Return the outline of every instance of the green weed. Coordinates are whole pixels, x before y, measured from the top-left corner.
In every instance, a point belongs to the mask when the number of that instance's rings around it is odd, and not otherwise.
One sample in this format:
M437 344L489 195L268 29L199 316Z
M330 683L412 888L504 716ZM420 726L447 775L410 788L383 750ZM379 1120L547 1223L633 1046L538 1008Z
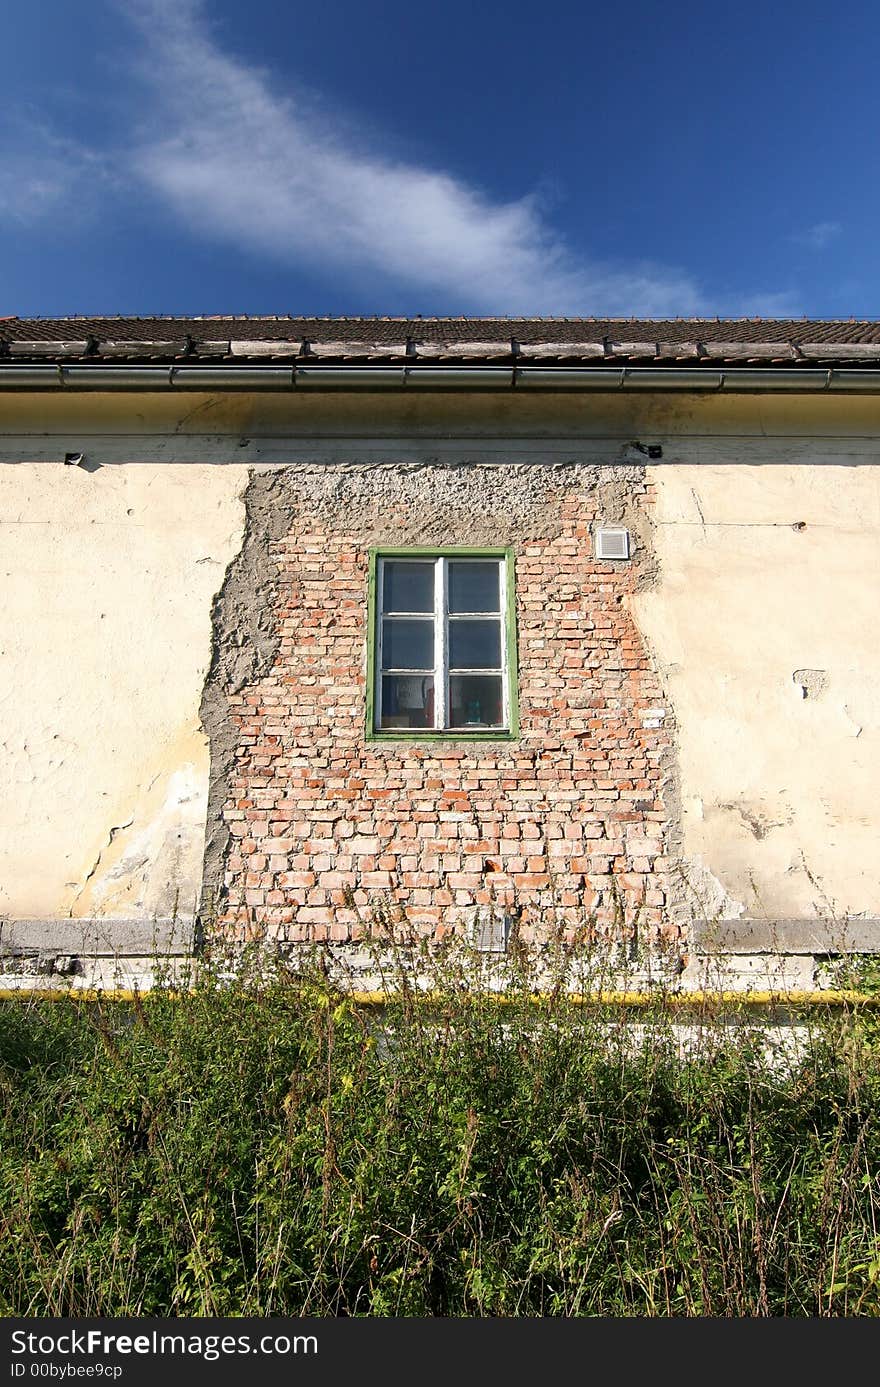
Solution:
M358 1004L316 970L261 967L206 970L190 992L159 986L132 1004L24 999L0 1003L0 1311L20 1316L817 1316L879 1313L880 1071L875 1026L855 1010L806 1024L794 1058L768 1061L766 1036L743 1017L673 1014L660 995L654 1013L576 1006L561 986L537 1003L526 984L509 987L507 1005L451 976L431 987L431 1002L418 1002L410 985L382 1011Z

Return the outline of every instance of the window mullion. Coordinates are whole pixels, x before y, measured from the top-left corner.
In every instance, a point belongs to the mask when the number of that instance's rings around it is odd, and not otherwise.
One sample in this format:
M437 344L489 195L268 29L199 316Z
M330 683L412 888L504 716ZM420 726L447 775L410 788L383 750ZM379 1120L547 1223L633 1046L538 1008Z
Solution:
M447 559L438 556L435 586L435 727L442 729L448 725L447 708L447 658L448 638L446 617L448 570Z

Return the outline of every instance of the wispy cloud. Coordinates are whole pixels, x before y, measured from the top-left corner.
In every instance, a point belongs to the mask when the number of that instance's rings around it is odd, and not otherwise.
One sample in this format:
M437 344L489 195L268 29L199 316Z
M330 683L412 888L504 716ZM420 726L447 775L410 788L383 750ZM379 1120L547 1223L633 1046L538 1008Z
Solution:
M5 218L25 226L35 224L55 213L62 214L67 222L79 220L94 203L95 193L114 178L106 157L76 141L59 135L36 115L23 113L7 123L0 146L0 203Z
M502 203L450 174L391 160L378 150L355 147L348 134L316 121L290 96L276 91L267 75L222 52L212 38L199 4L156 0L128 11L152 52L141 70L159 97L164 135L145 139L134 152L133 168L178 217L199 231L283 263L321 266L352 280L376 279L440 294L457 307L509 313L697 313L704 306L702 294L686 272L645 263L633 267L579 263L547 221L535 196Z
M842 234L843 228L841 223L834 221L823 221L793 233L790 239L796 243L813 250L823 250L833 241Z
M306 94L280 89L277 78L222 50L201 0L114 0L118 8L140 32L127 60L140 97L130 102L131 126L122 119L114 128L115 147L89 150L34 124L29 136L0 149L0 191L7 213L23 222L62 212L68 217L99 210L111 185L123 201L147 196L190 230L196 241L222 243L277 265L329 273L361 293L370 288L375 298L429 296L451 312L645 316L798 312L796 296L778 291L734 296L707 293L686 270L650 261L613 263L577 253L554 227L539 197L530 193L506 202L448 172L389 157L377 135L366 141L326 110L317 118Z

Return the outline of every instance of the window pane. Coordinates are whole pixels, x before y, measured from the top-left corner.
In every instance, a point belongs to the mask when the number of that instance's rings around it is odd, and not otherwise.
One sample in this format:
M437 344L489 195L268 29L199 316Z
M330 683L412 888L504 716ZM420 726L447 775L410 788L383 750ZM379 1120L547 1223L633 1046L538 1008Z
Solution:
M432 675L384 675L382 681L380 727L434 727L434 681Z
M383 564L383 612L432 612L434 607L434 564L430 562L411 562L392 560L385 560Z
M383 622L383 668L432 670L434 662L434 620L398 618L386 618Z
M502 687L501 676L465 675L451 675L450 680L450 726L457 727L503 726Z
M497 561L487 562L452 560L448 566L448 591L449 609L450 613L499 612L499 577L500 567Z
M501 629L499 620L471 620L463 619L449 621L449 661L451 669L472 668L499 668L501 664Z

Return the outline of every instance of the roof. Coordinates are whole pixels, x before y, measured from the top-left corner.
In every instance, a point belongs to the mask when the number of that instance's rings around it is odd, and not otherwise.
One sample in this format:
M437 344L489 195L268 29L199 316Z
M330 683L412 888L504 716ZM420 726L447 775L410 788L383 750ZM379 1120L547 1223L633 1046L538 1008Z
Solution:
M0 318L0 363L122 363L200 361L216 363L272 362L389 364L414 362L474 365L559 364L684 366L743 365L791 370L800 366L880 365L880 320L832 319L706 318L649 319L553 317L537 318L306 317L266 316Z

